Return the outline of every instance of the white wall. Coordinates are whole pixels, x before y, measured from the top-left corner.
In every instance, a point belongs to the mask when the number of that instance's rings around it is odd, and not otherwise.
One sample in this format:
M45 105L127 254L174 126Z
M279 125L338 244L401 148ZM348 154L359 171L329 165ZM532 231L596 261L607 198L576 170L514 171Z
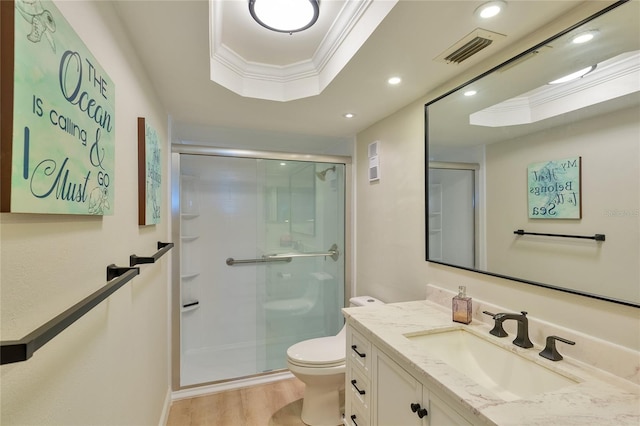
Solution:
M1 320L2 340L19 339L104 285L106 266L113 263L128 267L130 254L145 256L155 254L157 241L167 241L169 233L167 119L113 9L109 2L72 2L60 1L55 3L112 79L116 88L115 215L102 217L60 215L0 214L1 247ZM43 347L25 362L5 365L0 368L2 398L0 423L4 425L151 425L160 423L169 389L168 290L170 255L166 255L155 265L141 265L141 274L135 278ZM145 116L160 134L164 159L163 168L162 223L155 226L137 227L137 118Z
M349 156L353 148L353 138L332 138L320 136L286 133L251 129L251 123L247 123L246 128L216 127L175 122L172 129L172 140L176 143L193 144L225 148L229 147L250 150L261 150L297 153Z
M457 78L438 90L420 99L358 134L356 145L356 247L355 274L357 278L357 295L368 294L390 302L425 298L425 285L431 282L454 291L461 284L465 284L469 295L514 311L527 310L533 317L635 350L640 350L640 323L637 309L621 305L533 286L425 262L424 112L424 104L430 100L579 21L607 4L598 2L586 2L565 17L545 27L496 56ZM381 141L382 151L380 158L382 180L369 184L367 177L367 144L377 140Z
M640 270L637 263L640 258L640 139L638 126L639 108L633 107L535 134L525 138L489 145L486 150L487 202L487 262L492 271L598 294L606 291L607 295L618 299L640 301ZM574 220L553 220L527 219L527 202L526 169L530 163L571 157L580 156L582 165L581 191L582 199L582 218ZM607 240L600 243L588 240L523 237L515 238L511 230L524 229L530 232L584 235L605 234Z

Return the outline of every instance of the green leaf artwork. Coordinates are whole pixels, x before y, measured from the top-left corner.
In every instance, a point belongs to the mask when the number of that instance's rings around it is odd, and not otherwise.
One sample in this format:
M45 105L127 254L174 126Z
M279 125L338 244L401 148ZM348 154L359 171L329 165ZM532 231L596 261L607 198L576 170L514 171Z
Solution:
M146 192L145 201L146 205L145 212L145 225L160 223L161 189L161 151L159 139L156 130L145 121L145 178Z

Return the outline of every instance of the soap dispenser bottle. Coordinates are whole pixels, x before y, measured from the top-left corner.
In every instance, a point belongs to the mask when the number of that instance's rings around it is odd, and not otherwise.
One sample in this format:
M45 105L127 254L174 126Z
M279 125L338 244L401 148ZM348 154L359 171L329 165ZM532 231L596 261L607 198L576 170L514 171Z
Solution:
M461 323L468 324L472 321L472 298L467 296L466 295L466 286L459 286L459 291L458 295L453 297L452 302L452 317L453 321Z

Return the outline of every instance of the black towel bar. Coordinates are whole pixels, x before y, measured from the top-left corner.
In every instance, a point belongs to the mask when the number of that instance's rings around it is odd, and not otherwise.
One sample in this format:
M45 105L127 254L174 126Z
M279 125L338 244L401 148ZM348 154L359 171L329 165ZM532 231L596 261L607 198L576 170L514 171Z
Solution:
M139 268L128 268L109 265L107 269L107 276L113 276L106 285L79 302L19 340L0 342L0 365L28 360L33 353L44 345L125 284L139 274Z
M521 229L518 230L514 231L514 234L521 235L527 235L546 236L557 237L570 238L589 239L597 241L605 241L605 234L596 234L593 236L585 236L575 235L559 234L541 233L527 232Z
M151 257L145 258L132 255L130 259L131 265L127 267L122 267L112 264L106 267L107 284L35 330L19 340L5 341L0 341L0 365L24 361L30 358L34 352L40 348L116 291L121 287L140 273L139 267L134 267L135 264L144 263L153 263L173 247L174 243L167 243L157 242L158 252Z
M130 256L130 266L134 266L140 264L154 263L174 246L174 243L168 243L158 242L157 245L158 251L152 256L148 257L136 256L135 254Z

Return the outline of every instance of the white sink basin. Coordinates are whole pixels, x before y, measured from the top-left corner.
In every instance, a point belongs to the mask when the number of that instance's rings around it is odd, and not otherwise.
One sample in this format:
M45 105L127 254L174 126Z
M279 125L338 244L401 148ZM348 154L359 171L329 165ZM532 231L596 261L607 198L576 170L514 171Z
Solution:
M525 398L542 393L551 391L578 383L579 382L549 369L491 342L464 329L454 330L405 334L404 336L419 346L424 353L447 364L504 400L509 401Z

